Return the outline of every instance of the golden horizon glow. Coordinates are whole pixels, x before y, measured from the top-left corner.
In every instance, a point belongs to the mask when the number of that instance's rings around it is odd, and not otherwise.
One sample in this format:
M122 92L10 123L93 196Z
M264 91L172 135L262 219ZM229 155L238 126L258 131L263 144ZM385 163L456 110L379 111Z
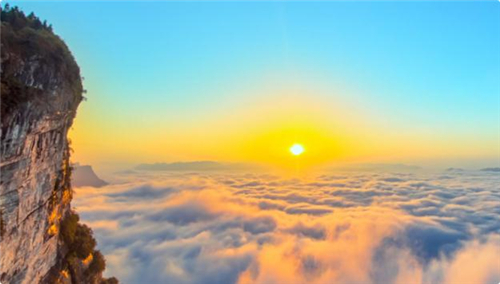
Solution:
M460 136L456 134L428 136L422 129L389 129L373 118L375 113L363 112L348 112L349 106L338 97L333 101L324 94L335 92L342 93L347 91L295 86L284 88L272 87L243 90L239 96L251 98L247 100L228 100L223 109L216 105L210 105L188 116L183 112L163 112L156 108L140 115L141 119L133 119L131 115L120 110L109 110L104 117L97 115L95 108L104 104L99 97L80 106L73 130L70 134L75 152L72 160L87 164L109 164L132 165L144 163L207 160L223 162L252 163L281 170L294 170L297 156L289 154L290 145L298 141L307 147L307 155L300 155L301 169L312 169L335 164L359 162L399 162L410 163L418 159L442 159L476 157L487 157L498 148L496 144L484 144L480 147L465 147L474 144L473 137L461 138L461 144L454 143Z

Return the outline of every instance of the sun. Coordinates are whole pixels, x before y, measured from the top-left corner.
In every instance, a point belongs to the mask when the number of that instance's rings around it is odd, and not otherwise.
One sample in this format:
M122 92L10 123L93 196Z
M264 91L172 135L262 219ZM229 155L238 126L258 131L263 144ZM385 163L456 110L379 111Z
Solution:
M301 155L304 151L305 150L303 146L300 144L296 144L298 143L294 144L290 147L290 151L293 155L297 156Z

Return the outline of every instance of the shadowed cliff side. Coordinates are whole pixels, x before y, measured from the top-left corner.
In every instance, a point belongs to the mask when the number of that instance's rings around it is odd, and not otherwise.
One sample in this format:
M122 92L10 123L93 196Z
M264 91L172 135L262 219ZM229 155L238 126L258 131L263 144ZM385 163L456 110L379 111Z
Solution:
M102 273L105 265L104 258L95 248L95 242L90 228L78 223L79 218L71 209L70 203L72 198L70 156L67 133L73 122L83 91L79 68L65 43L52 32L52 27L41 21L33 14L26 16L15 7L11 9L7 5L1 12L1 135L0 176L0 281L4 283L117 283L116 279L102 279Z

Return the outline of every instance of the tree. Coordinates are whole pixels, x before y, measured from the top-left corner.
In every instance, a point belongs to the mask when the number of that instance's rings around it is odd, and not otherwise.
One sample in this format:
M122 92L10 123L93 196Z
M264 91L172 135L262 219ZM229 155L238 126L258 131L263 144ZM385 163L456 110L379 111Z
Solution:
M40 20L37 18L33 21L33 25L32 25L34 29L38 29L37 30L42 28L42 24Z

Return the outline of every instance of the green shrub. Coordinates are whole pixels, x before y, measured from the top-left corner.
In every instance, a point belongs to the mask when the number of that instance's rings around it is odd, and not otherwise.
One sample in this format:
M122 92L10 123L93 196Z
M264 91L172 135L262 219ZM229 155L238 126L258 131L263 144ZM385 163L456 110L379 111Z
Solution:
M79 216L75 213L71 211L69 215L68 215L62 220L60 228L60 237L64 242L66 244L69 246L74 242L79 220Z
M71 246L77 257L81 259L85 259L90 253L92 253L96 245L96 242L92 235L92 230L87 226L83 224L78 224L77 227L74 240Z
M96 242L92 235L92 230L88 226L79 223L79 216L74 212L70 212L63 220L61 223L61 232L60 236L66 245L68 249L68 255L75 256L80 259L84 259L91 253L92 253L96 245Z
M117 284L120 282L114 277L110 277L112 278L103 279L101 283L102 284Z
M93 255L93 259L87 270L87 272L89 275L93 275L97 274L101 272L105 269L105 260L103 256L100 252L99 250L96 250Z

